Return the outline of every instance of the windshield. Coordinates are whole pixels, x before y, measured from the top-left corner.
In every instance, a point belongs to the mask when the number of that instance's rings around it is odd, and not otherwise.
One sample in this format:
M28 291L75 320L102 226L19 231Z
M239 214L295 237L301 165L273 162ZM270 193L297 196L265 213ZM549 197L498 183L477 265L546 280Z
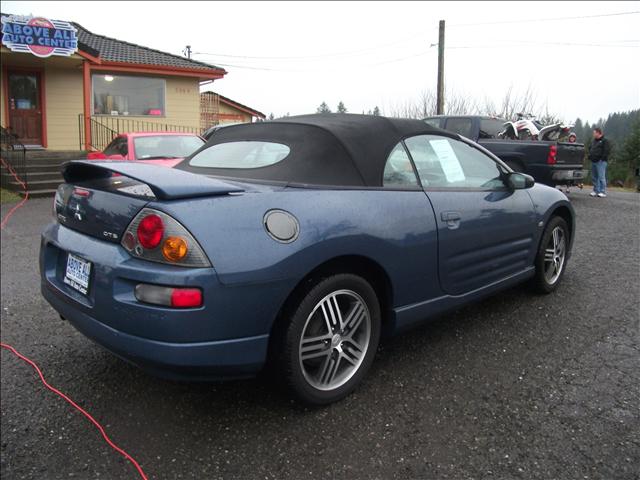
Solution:
M146 136L134 138L135 151L137 160L142 160L154 158L182 158L188 156L203 145L204 141L199 137L192 135L155 135L153 136Z
M290 148L284 144L261 141L237 141L224 143L214 145L199 152L190 159L189 166L201 167L233 169L253 169L273 165L279 162L288 156L290 152Z

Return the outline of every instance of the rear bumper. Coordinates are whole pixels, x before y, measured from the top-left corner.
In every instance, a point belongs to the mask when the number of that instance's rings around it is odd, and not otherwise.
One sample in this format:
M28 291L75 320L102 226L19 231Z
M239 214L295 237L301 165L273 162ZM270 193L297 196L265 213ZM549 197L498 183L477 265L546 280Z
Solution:
M65 297L65 293L43 279L41 291L44 297L59 314L66 319L80 332L115 355L131 363L156 376L176 380L213 380L225 378L237 378L253 376L262 368L266 357L268 344L268 335L218 341L190 343L171 343L152 340L124 333L106 325L73 307Z
M40 256L41 290L46 300L79 331L114 354L156 375L174 379L209 380L222 378L251 376L259 372L266 360L270 329L280 307L279 302L286 290L282 282L256 283L226 287L219 282L214 268L198 268L190 269L149 262L130 257L121 246L87 236L57 224L52 224L43 231ZM204 305L199 308L175 309L140 303L135 297L134 290L138 282L179 287L198 287L203 291ZM91 262L90 285L86 295L79 294L63 281L68 251Z
M529 167L526 172L533 176L536 182L550 186L563 185L570 185L583 180L586 176L586 172L581 165L558 165L534 164Z
M580 170L560 170L552 172L552 179L558 184L570 183L582 181L586 176L586 170L578 169Z

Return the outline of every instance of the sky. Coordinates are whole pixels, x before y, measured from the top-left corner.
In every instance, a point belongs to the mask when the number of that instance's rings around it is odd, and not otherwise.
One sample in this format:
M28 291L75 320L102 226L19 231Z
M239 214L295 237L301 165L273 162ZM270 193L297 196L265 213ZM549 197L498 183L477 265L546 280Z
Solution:
M224 67L229 74L206 87L260 111L276 115L313 113L323 100L333 109L342 100L350 112L359 113L378 107L388 115L400 105L417 100L423 92L436 89L438 20L446 22L445 88L456 95L498 103L510 87L515 93L533 90L539 106L569 122L578 117L592 122L613 112L640 108L640 1L557 2L129 2L34 2L2 1L2 13L27 14L77 22L90 31L179 55L190 44L194 59Z

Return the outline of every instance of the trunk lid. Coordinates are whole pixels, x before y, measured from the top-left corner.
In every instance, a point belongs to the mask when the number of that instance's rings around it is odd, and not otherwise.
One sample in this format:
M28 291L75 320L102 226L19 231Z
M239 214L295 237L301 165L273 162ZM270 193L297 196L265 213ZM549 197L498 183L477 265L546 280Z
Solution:
M118 194L117 186L128 181L122 179L118 185L108 180L85 182L81 185L63 184L59 186L55 198L54 207L57 220L64 226L91 236L119 244L122 235L131 221L140 210L149 202L150 198Z
M200 175L159 166L122 162L93 162L77 161L66 164L63 169L63 175L67 183L59 185L54 202L55 216L62 225L94 237L118 244L128 225L141 209L154 200L172 200L240 193L245 190L241 187Z

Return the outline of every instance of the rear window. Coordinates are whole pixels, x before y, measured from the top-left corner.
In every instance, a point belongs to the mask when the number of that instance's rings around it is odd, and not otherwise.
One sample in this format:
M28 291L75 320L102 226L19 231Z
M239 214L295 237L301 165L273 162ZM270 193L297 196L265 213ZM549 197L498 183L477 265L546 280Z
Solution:
M491 139L492 138L497 138L499 133L504 130L504 126L505 120L495 119L481 119L480 124L480 129L479 138Z
M449 118L446 123L445 129L463 136L467 138L472 138L472 128L473 124L472 119L468 118Z
M290 154L290 148L286 145L279 143L260 141L238 141L216 144L199 152L190 159L189 166L199 167L231 169L251 169L264 167L273 165L285 159Z
M204 144L204 141L199 137L191 135L154 135L152 136L145 136L134 138L134 142L136 159L141 160L156 158L180 158L187 157Z
M432 127L441 128L442 120L441 118L425 118L423 121Z

